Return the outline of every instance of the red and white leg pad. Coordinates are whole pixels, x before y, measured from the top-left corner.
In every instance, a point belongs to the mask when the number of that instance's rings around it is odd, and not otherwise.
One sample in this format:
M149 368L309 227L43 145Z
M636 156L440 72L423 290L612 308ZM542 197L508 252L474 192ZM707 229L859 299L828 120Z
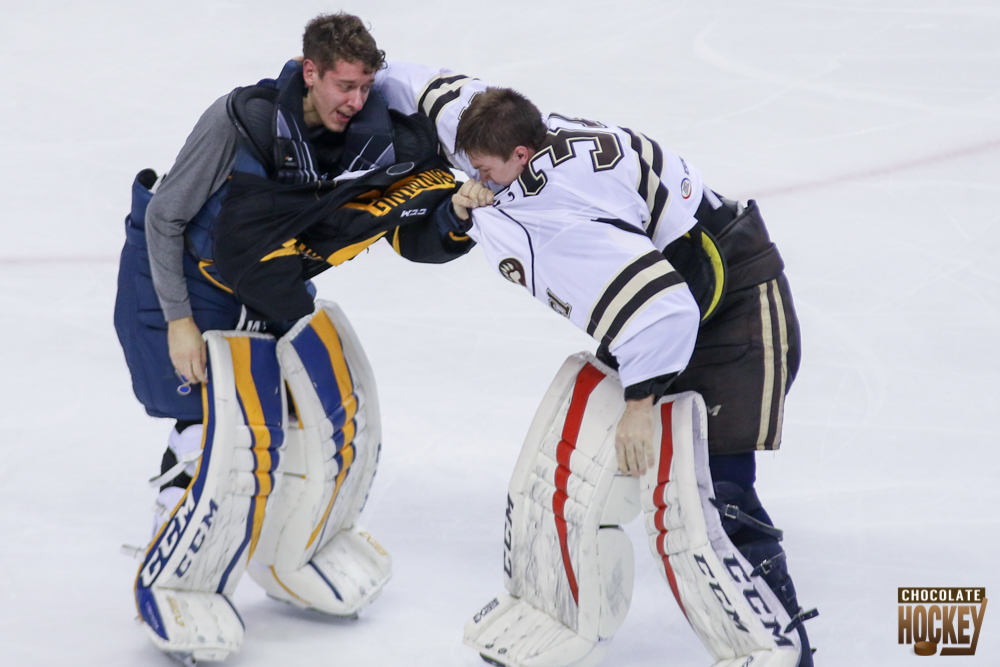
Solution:
M715 660L714 667L796 667L801 649L798 632L784 632L791 621L780 602L762 578L751 575L752 568L729 539L722 527L718 511L709 501L714 495L708 460L706 410L702 397L693 391L662 398L656 407L658 414L656 436L660 444L656 463L641 479L641 499L651 551L686 617Z
M391 576L391 557L373 537L356 523L366 500L376 470L381 439L378 399L372 371L359 341L344 313L332 302L318 300L316 313L301 320L277 343L277 357L293 400L299 424L290 426L282 470L282 482L270 504L260 541L248 572L274 598L332 615L352 616L375 599Z
M496 597L465 624L465 643L474 648L490 663L512 667L583 667L599 663L606 644L623 622L631 601L634 573L632 542L618 526L639 516L637 480L619 476L615 448L615 429L625 407L618 375L584 352L570 357L555 378L535 416L510 483L505 528L505 586L509 594Z

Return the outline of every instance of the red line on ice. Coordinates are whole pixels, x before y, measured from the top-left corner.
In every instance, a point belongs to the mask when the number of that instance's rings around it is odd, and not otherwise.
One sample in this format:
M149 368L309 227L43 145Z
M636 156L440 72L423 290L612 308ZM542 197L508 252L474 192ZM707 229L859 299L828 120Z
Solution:
M910 160L886 166L851 173L820 180L796 184L752 193L752 197L757 198L774 196L827 187L833 185L887 175L907 170L987 152L1000 148L1000 139L975 145L963 147L917 159Z

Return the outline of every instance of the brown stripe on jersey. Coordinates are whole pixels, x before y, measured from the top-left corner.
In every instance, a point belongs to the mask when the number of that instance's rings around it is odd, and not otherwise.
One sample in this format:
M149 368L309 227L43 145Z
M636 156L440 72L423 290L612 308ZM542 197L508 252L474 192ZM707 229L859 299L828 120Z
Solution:
M638 189L639 194L647 204L650 214L650 220L646 228L646 233L649 238L654 239L659 222L669 198L669 192L662 181L663 157L662 150L656 142L641 134L632 131L626 128L622 128L630 137L631 148L639 155L640 171L640 181ZM652 199L649 195L650 181L655 180L655 188Z
M427 86L420 98L417 104L417 110L427 112L424 108L425 101L429 94L443 86L457 81L467 77L461 74L448 77L439 77Z
M459 88L439 96L427 114L431 121L436 122L437 117L446 106L458 98L461 94L461 86Z
M664 292L684 283L683 278L675 270L653 279L637 292L634 296L619 312L601 341L609 347L632 317Z
M593 336L608 307L626 285L639 273L660 261L665 261L661 253L655 249L639 257L620 271L607 287L592 310L590 320L587 327L587 334Z
M652 239L654 239L660 219L662 215L668 199L668 192L662 181L663 161L663 157L662 150L656 142L646 137L653 149L653 161L651 167L652 172L655 173L659 180L653 206L651 209L651 221L647 231L648 236Z
M630 136L630 143L632 148L636 153L639 159L640 173L640 179L637 190L639 195L644 201L648 201L648 180L650 168L646 161L642 159L643 150L641 141L637 135L627 128L621 128Z

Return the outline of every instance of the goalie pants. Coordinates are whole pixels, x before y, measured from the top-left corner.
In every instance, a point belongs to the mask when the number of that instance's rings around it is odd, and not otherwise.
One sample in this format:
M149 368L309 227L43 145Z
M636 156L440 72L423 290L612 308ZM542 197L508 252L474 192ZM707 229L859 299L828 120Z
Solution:
M170 358L167 337L167 324L160 306L152 280L144 227L130 215L126 220L126 242L121 254L114 317L115 326L131 376L135 395L151 416L178 419L183 421L200 423L203 418L201 392L196 388L185 395L178 394L179 381ZM235 330L239 328L243 306L234 296L216 285L200 270L197 262L190 253L185 252L183 264L194 320L201 331L216 330ZM306 283L311 292L316 292L311 283Z
M710 455L724 455L778 449L781 439L784 399L797 373L800 360L800 342L799 327L787 280L783 273L776 279L750 288L727 293L722 308L700 329L691 361L670 387L670 393L696 391L702 395L708 410L708 445Z

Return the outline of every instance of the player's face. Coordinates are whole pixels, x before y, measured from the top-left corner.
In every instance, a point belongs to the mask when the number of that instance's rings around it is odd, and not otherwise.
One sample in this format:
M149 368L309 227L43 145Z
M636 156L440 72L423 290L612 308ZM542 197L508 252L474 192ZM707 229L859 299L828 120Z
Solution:
M518 178L531 156L531 152L526 147L518 146L507 160L497 156L472 153L468 155L471 164L479 173L479 180L484 183L492 182L502 187L507 187Z
M366 72L362 63L339 60L335 67L328 70L320 77L317 65L310 60L305 60L303 64L303 75L306 84L309 88L308 97L322 124L332 132L343 132L352 116L359 112L366 102L374 80L374 73Z

